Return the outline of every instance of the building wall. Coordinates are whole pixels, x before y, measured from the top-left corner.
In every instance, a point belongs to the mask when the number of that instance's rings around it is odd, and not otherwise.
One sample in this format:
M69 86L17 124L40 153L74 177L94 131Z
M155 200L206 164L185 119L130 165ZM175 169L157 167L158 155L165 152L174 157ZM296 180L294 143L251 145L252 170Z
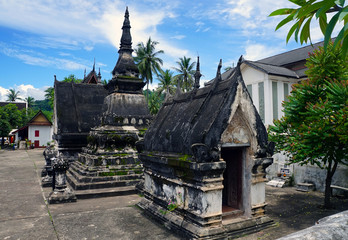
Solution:
M247 65L242 65L242 73L243 79L252 98L253 102L261 117L263 121L266 126L273 124L273 119L280 119L284 115L283 110L282 103L290 93L292 88L292 85L298 81L298 79L295 79L278 76L269 75L259 70L253 68ZM276 101L274 104L274 99Z
M47 142L51 142L52 140L52 127L50 126L46 126L30 125L28 128L28 140L30 140L33 144L37 139L39 142L40 147L43 146L47 146ZM39 132L39 137L35 137L35 131L38 130Z

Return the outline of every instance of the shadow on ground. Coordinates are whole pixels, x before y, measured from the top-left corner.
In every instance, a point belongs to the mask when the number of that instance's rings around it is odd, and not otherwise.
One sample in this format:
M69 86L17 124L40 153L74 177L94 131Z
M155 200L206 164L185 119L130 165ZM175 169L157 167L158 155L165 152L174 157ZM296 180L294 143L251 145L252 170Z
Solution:
M324 202L324 193L313 191L315 192L304 192L296 191L294 187L279 188L268 186L266 186L266 201L268 204L266 211L267 215L271 217L275 222L275 226L250 235L239 238L241 240L258 240L265 239L270 240L279 238L314 225L316 221L322 218L348 209L348 199L333 197L331 200L333 207L332 209L323 209L322 206Z

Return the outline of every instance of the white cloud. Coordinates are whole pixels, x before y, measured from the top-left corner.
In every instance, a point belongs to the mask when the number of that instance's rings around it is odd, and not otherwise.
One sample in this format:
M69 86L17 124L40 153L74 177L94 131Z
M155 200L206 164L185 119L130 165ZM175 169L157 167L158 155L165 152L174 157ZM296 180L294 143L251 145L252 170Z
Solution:
M175 39L180 40L184 39L186 36L184 35L174 35L176 36L172 36L171 39Z
M245 47L245 53L243 57L248 60L259 60L279 53L282 52L283 49L273 46L267 46L260 44L250 44Z
M0 86L0 101L6 101L7 99L6 95L8 94L8 89L6 89Z
M28 96L32 97L36 100L41 100L45 99L45 91L48 87L49 86L45 86L40 88L36 88L32 85L29 84L27 85L22 84L18 86L16 85L13 86L8 89L6 89L0 86L0 101L6 101L7 99L7 95L9 91L9 89L15 89L15 91L19 91L19 97L23 99L27 98ZM19 100L19 101L23 102L23 100Z
M15 86L15 89L18 91L20 91L20 95L23 99L29 96L34 98L36 100L41 100L45 99L45 91L48 87L49 86L45 86L40 88L36 88L32 85L26 85L22 84L18 86Z
M192 17L195 18L200 19L199 24L202 29L202 19L214 21L215 24L223 25L231 30L240 30L240 32L234 34L240 34L247 37L254 38L259 36L268 37L274 36L274 31L275 27L282 17L268 17L269 14L276 9L288 7L297 7L294 4L286 0L280 0L276 1L272 0L226 0L222 3L217 3L205 11L200 10L196 10L196 12L192 12ZM276 37L284 39L286 35L276 35Z
M124 13L126 4L121 0L87 1L89 0L65 1L51 1L48 3L42 0L33 1L17 0L11 1L0 1L0 25L37 34L37 36L24 39L19 38L18 45L42 48L53 48L65 50L84 49L91 52L95 44L107 42L118 48L122 31L121 29L124 18ZM173 18L177 17L174 9L179 5L179 1L158 1L146 0L142 3L138 2L129 5L130 16L130 20L132 28L133 47L140 42L145 42L149 36L161 43L160 48L173 58L185 55L188 51L176 46L175 42L171 42L169 37L162 35L157 31L157 27L162 24L166 18ZM67 63L67 59L52 59L44 57L34 56L31 54L12 54L28 64L43 66L48 66L54 64L52 61L57 61L56 66L60 69L64 67L69 67L65 70L84 68L80 61L73 60L73 64ZM178 40L184 36L177 36Z
M17 46L10 45L0 42L0 52L10 57L16 58L20 60L29 65L32 65L46 67L54 67L58 69L71 70L76 70L88 68L85 60L79 58L75 58L69 54L70 55L62 54L59 55L63 57L66 56L71 58L59 58L48 56L44 54L30 50L22 49Z
M150 83L149 86L149 90L153 91L154 90L158 88L158 83L156 82L152 82L154 83ZM145 84L144 91L147 87Z

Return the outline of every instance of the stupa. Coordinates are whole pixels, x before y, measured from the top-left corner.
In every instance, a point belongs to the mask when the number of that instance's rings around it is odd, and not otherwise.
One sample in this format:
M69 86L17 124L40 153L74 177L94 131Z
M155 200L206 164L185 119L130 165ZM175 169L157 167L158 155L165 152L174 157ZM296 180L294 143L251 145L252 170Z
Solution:
M125 194L135 191L134 185L138 183L143 175L142 166L138 158L135 143L139 140L150 123L152 117L149 112L145 98L142 91L145 84L139 77L139 71L132 56L132 40L130 30L129 12L127 7L125 14L122 30L122 34L118 60L112 72L113 76L112 80L106 86L109 94L105 97L103 107L101 118L100 125L92 128L87 139L88 144L78 156L78 160L71 164L70 172L68 175L68 180L70 184L74 189L78 198L89 197L87 196L95 197L99 194L101 196L108 194L114 195ZM100 188L107 188L109 187L118 188L101 193ZM96 192L90 191L92 189L100 189Z

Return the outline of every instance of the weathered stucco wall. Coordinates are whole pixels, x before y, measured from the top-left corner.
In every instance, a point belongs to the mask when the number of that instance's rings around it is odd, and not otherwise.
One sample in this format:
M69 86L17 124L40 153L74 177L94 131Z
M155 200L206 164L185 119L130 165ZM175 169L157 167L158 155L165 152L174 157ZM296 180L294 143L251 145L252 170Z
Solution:
M321 169L317 166L309 165L300 166L299 164L289 164L287 155L281 154L282 153L278 153L273 156L274 161L273 164L266 169L267 179L270 180L278 175L276 174L280 172L281 168L286 168L290 169L290 175L294 174L293 175L295 184L303 182L309 182L314 184L316 189L321 192L325 192L325 187L326 171L325 169ZM348 188L348 167L342 165L338 165L338 166L332 180L332 184Z

